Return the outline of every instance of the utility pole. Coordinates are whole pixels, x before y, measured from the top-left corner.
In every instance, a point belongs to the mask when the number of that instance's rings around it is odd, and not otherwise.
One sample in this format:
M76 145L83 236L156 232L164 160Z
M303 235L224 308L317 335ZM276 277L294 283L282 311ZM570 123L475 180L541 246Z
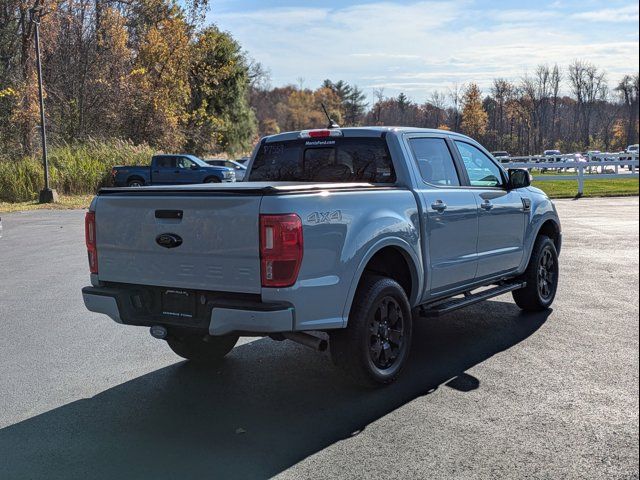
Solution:
M50 188L49 179L49 173L47 153L46 132L44 103L42 77L39 34L39 27L42 11L42 7L37 0L35 5L30 11L30 19L34 26L34 33L39 93L40 119L41 140L42 148L42 159L44 171L44 189L39 192L39 203L49 203L56 202L58 198L57 192Z

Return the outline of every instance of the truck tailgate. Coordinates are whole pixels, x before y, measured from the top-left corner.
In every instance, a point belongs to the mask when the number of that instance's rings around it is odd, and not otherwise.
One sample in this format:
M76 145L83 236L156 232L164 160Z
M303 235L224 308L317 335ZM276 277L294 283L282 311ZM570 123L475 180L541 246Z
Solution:
M99 280L106 281L189 289L250 293L261 293L259 249L259 215L261 195L248 195L164 196L160 193L141 196L120 194L99 196L95 206ZM159 238L162 234L172 234L167 243L167 237Z

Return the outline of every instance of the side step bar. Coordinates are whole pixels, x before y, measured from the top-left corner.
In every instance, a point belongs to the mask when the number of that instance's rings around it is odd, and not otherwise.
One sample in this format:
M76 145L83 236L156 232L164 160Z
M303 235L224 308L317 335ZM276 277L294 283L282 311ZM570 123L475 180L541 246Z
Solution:
M517 282L504 284L473 294L467 291L464 295L464 298L451 299L447 299L420 306L419 309L421 316L428 317L437 317L454 311L492 298L506 293L526 287L526 282Z

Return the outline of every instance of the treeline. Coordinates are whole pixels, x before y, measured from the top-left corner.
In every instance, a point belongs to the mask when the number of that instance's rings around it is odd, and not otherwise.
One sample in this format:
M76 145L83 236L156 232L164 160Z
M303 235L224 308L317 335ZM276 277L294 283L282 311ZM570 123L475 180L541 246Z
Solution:
M281 131L322 126L326 123L320 104L324 103L334 118L343 126L370 125L389 125L447 129L465 133L479 140L491 150L506 150L513 154L533 154L555 148L568 152L596 149L606 151L619 150L638 141L638 114L639 74L625 76L613 89L609 87L605 72L586 62L576 61L563 70L557 66L539 65L533 75L526 75L516 82L500 78L494 80L491 88L484 92L474 83L455 85L444 91L434 91L427 101L420 104L411 100L403 93L395 97L386 97L382 89L374 90L372 105L367 103L366 97L361 90L342 81L334 82L327 80L316 90L294 86L270 88L253 85L251 89L251 106L255 110L261 134L269 134Z
M251 82L250 63L237 42L230 35L212 27L200 28L207 4L201 0L177 2L170 0L47 0L44 4L40 26L44 84L49 135L54 144L99 139L120 138L166 150L185 150L197 153L226 151L230 153L243 152L250 148L256 136L256 118L248 103L248 88ZM5 157L30 154L39 146L38 131L37 81L34 57L33 25L28 12L35 0L3 0L0 9L0 146Z
M568 152L588 149L617 150L638 142L638 74L625 76L618 84L610 88L604 71L586 62L577 61L564 68L542 65L518 81L496 78L490 88L481 91L474 82L434 92L421 104L403 94L388 98L380 88L369 97L358 87L343 81L326 80L315 90L298 85L270 88L268 75L260 63L252 62L231 35L212 26L202 26L208 0L45 0L40 24L44 81L49 139L54 146L116 140L164 151L187 151L198 154L247 153L261 135L304 128L314 128L327 124L320 104L324 104L333 118L341 125L400 125L447 129L464 132L482 141L488 148L518 154L538 153L552 147ZM3 0L0 6L0 159L31 156L39 146L37 85L33 41L34 24L30 21L29 9L40 0Z

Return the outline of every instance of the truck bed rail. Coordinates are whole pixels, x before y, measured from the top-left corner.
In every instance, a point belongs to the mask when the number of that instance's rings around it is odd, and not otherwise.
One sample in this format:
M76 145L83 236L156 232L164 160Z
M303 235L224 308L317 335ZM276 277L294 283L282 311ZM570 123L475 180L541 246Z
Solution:
M319 183L281 182L239 182L235 183L213 184L173 185L140 187L107 187L99 190L98 195L154 196L159 194L171 196L243 195L247 196L258 195L275 195L312 193L320 191L359 191L371 189L381 190L389 190L402 188L392 185L385 185L366 183Z

